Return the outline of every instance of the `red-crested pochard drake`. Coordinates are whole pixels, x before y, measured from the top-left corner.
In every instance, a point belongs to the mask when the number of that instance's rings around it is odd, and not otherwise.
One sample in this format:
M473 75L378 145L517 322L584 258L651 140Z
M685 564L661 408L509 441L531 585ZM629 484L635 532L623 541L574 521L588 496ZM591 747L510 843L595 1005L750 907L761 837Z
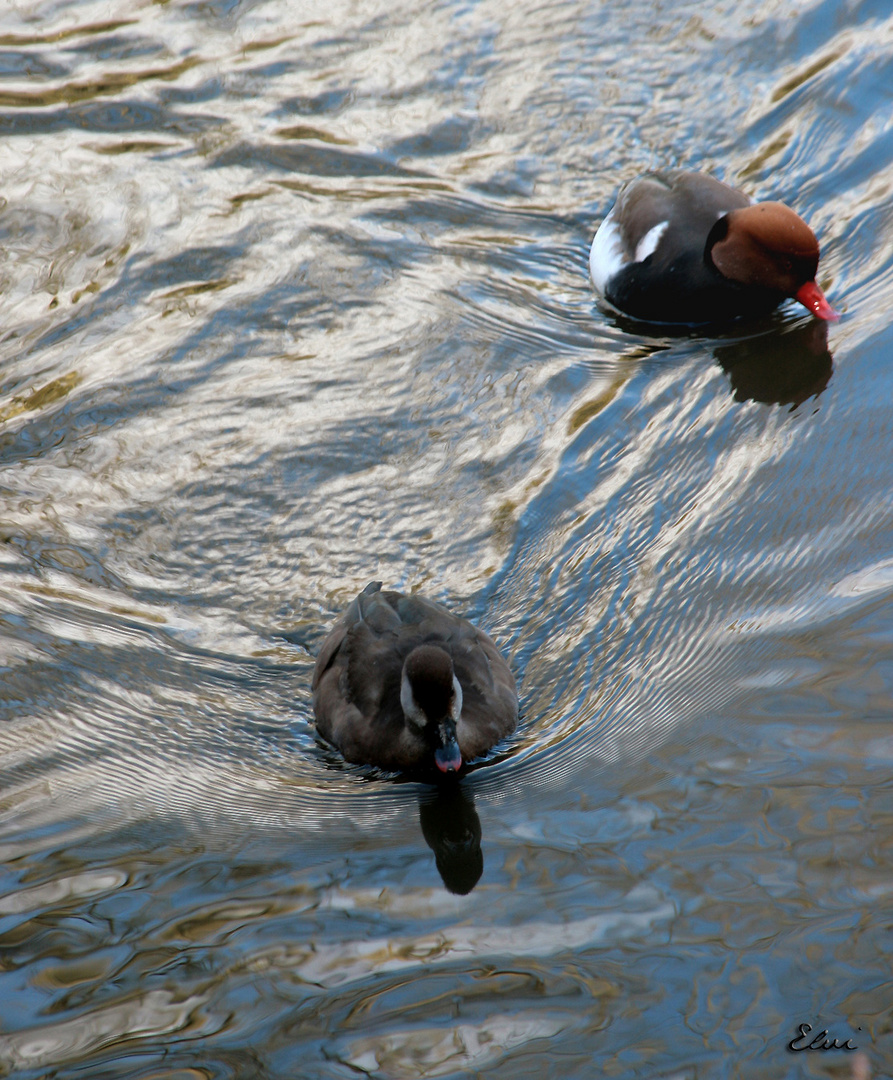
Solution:
M755 203L741 192L705 174L680 170L648 172L626 184L596 234L590 252L590 275L597 290L618 310L640 320L662 323L710 323L771 310L788 297L794 297L821 320L838 319L815 280L820 248L812 230L793 210L779 202Z
M491 639L465 619L429 599L381 589L381 582L371 582L354 600L324 640L315 665L312 685L317 731L350 762L375 765L387 770L458 772L464 762L481 755L514 730L518 716L518 700L513 675Z

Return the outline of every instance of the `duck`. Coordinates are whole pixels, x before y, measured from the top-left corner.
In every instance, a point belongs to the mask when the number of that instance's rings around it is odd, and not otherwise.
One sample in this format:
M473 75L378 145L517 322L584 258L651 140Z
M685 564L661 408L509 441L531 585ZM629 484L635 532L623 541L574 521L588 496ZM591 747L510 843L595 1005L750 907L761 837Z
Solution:
M839 319L815 280L820 250L815 234L801 217L782 202L754 202L746 194L705 173L677 169L644 173L626 184L592 240L589 262L591 279L597 291L618 311L642 321L666 324L694 324L713 323L770 311L792 296L822 321Z
M490 637L465 618L424 596L383 589L381 581L373 581L355 598L325 638L316 659L312 682L313 706L318 734L349 762L376 766L386 771L458 774L464 763L483 754L515 730L519 711L516 684L508 664Z

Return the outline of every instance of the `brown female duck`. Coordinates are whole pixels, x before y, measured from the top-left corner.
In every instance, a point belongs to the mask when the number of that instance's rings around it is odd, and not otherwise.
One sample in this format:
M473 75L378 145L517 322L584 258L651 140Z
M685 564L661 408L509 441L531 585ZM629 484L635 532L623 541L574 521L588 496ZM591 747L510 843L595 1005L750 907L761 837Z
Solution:
M513 674L491 639L468 621L427 598L381 590L381 582L372 582L357 596L323 642L315 667L312 684L317 731L350 762L370 764L389 770L422 771L435 767L445 773L456 773L465 761L481 755L514 730L518 716L518 701Z

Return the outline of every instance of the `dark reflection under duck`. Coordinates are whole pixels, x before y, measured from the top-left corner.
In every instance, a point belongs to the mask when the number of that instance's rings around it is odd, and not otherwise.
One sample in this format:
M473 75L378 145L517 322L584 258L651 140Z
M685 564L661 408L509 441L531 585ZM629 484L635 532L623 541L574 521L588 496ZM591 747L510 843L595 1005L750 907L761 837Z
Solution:
M420 824L425 841L434 853L437 868L445 886L452 893L462 895L469 893L479 881L483 871L483 855L481 847L482 830L472 794L465 784L446 783L420 792L419 799Z
M833 373L833 356L828 345L828 322L814 319L790 322L774 314L758 320L741 321L734 327L741 330L738 337L727 331L722 337L705 338L700 331L689 327L645 323L611 311L611 320L627 334L654 336L652 341L641 341L627 353L633 360L671 350L676 340L702 339L728 376L734 399L741 403L750 400L769 405L789 405L793 408L825 391Z
M761 403L797 406L809 398L820 395L829 383L833 370L833 358L827 343L828 327L826 322L808 320L756 337L713 346L714 357L729 377L735 400L740 402L751 400Z

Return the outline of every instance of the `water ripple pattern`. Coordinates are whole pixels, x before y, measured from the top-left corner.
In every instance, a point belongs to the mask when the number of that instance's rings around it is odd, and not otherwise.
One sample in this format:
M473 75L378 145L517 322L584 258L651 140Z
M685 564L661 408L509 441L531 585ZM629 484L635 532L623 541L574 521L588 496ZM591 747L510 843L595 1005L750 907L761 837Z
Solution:
M0 11L0 1071L18 1077L180 1077L700 1076L887 1075L893 1067L888 1018L893 650L893 473L889 312L893 306L893 15L881 0L504 3L186 2L26 0ZM522 722L449 796L342 761L314 735L309 682L324 631L359 589L374 580L431 595L476 620L505 650L520 683ZM844 319L822 327L796 307L709 333L653 334L600 308L587 279L588 243L622 183L651 166L704 168L760 198L789 201L821 237L820 283ZM866 1059L785 1053L801 1021L857 1041Z

